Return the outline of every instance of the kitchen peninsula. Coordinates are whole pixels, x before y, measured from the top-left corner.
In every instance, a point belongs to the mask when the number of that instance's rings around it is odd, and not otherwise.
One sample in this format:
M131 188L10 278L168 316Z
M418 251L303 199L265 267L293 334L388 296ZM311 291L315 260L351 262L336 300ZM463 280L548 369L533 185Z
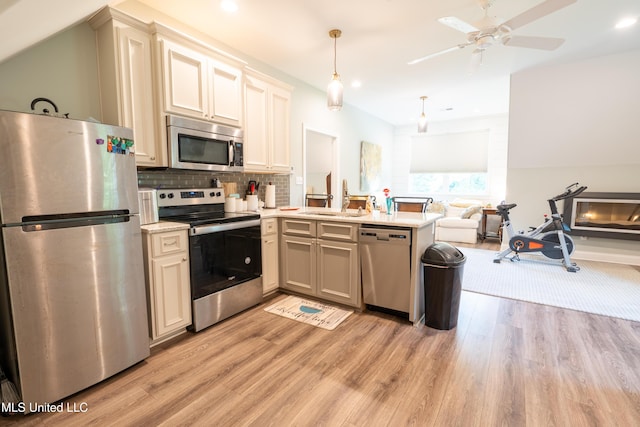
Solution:
M418 325L424 314L424 291L422 281L422 270L421 257L425 249L434 242L434 222L442 215L430 213L395 212L391 214L381 213L377 210L370 213L350 209L343 213L338 209L305 207L307 208L294 208L266 209L261 211L264 236L265 224L271 224L269 228L277 227L279 240L279 257L270 257L272 261L263 263L263 276L270 274L269 269L280 270L279 286L284 289L360 308L364 307L364 303L361 299L360 262L358 243L358 234L361 226L389 227L410 229L411 236L410 257L408 261L410 268L408 315L411 322ZM350 280L345 277L346 284L340 289L332 280L323 282L323 273L336 274L336 269L323 264L321 255L324 247L338 251L342 250L350 261L345 267L345 276L352 276ZM390 264L384 268L395 269L401 266ZM290 251L292 245L298 248L294 253ZM269 251L263 241L263 251ZM269 255L263 254L263 260L268 259ZM317 245L319 254L314 253ZM307 247L307 252L301 253ZM298 276L290 278L291 274Z

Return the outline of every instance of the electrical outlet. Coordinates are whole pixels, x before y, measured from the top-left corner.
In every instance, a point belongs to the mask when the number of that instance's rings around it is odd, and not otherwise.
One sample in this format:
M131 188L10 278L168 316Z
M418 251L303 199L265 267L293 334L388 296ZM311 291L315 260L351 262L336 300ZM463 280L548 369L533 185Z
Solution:
M296 185L303 185L303 177L299 176L297 176L296 179Z

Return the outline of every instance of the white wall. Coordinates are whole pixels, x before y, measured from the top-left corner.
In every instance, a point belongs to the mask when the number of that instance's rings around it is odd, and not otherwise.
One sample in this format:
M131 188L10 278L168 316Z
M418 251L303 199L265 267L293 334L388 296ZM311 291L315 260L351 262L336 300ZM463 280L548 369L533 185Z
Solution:
M481 197L474 195L461 195L453 197L449 195L439 194L428 194L436 200L450 199L457 197L470 197L474 199L480 199L487 203L497 204L505 198L506 178L507 146L508 142L508 116L507 114L436 122L429 122L428 133L434 135L484 130L489 129L488 178L489 189L487 194ZM409 169L411 157L411 138L417 135L417 124L398 128L395 132L393 163L392 194L397 195L411 195L408 190L409 178ZM459 154L464 157L464 152Z
M350 193L359 195L360 171L360 146L362 140L375 144L381 145L383 160L381 181L385 187L391 182L391 175L393 148L393 126L346 104L340 112L330 112L326 106L326 93L304 84L298 83L292 97L292 109L291 162L292 166L291 199L292 205L303 205L304 190L303 185L296 184L295 177L302 177L302 169L303 157L302 149L303 129L302 124L309 128L331 135L338 135L339 153L339 173L340 179L347 179Z
M578 181L593 192L640 192L640 144L638 140L638 121L640 110L640 49L566 64L536 68L513 74L511 80L507 198L519 206L511 212L516 229L540 223L543 213L548 212L547 199L563 191L565 186ZM640 264L640 242L592 238L576 238L576 257Z
M94 30L86 23L82 23L10 58L0 64L0 109L24 112L31 112L30 104L34 98L44 97L53 101L62 113L69 113L71 118L83 120L92 117L97 119L101 118ZM39 113L46 107L53 113L53 108L44 103L37 103L36 108Z

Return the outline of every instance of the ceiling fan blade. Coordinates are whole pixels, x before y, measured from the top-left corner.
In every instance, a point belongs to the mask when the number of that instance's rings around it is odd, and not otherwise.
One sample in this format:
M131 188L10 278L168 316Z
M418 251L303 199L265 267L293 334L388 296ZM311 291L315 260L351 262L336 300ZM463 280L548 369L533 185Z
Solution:
M438 19L438 22L456 30L464 33L468 33L478 31L478 29L472 25L456 17L443 17Z
M534 49L547 50L551 51L556 49L564 43L564 39L558 38L528 36L512 36L509 38L504 40L503 44L508 46L530 48Z
M512 30L526 25L534 21L557 11L576 2L578 0L548 0L518 15L503 23L503 25L507 26Z
M409 62L408 61L408 65L413 65L428 59L448 53L456 50L461 49L467 46L472 43L465 43L467 44L462 44L437 52L430 54L420 58L415 59Z

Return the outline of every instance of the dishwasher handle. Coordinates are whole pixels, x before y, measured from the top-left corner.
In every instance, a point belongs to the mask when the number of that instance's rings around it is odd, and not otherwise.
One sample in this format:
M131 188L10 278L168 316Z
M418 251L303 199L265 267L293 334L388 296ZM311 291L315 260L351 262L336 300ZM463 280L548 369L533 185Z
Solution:
M365 243L390 243L411 245L411 236L410 231L406 230L378 229L361 229L359 241Z

